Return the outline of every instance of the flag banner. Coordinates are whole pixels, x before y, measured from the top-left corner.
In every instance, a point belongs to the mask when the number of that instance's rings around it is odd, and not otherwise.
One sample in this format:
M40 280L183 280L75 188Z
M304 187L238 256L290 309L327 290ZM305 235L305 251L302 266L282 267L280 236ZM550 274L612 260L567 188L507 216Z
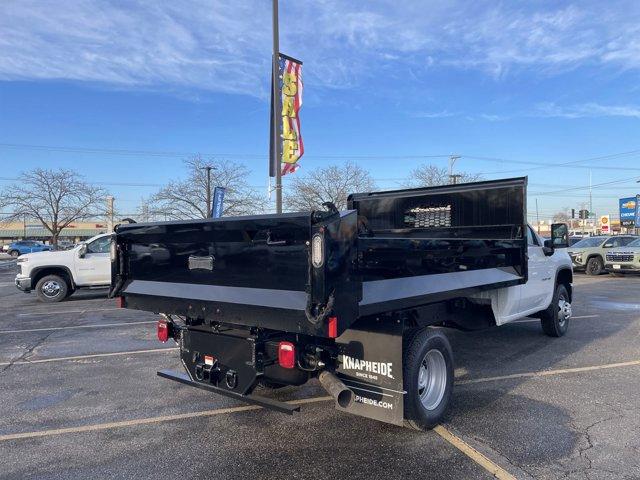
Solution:
M212 206L211 211L211 218L222 218L224 197L227 188L216 186L214 189Z
M304 145L301 132L299 112L302 105L303 82L302 77L302 62L280 53L279 64L279 75L281 98L281 110L282 166L281 171L283 175L295 172L298 167L297 163L304 153Z
M278 62L278 94L274 99L274 88L271 89L270 142L270 153L269 176L275 177L278 158L281 163L281 174L284 175L295 172L299 167L297 163L304 153L304 145L301 132L299 112L302 105L303 82L302 77L302 62L281 53ZM275 128L278 133L279 141L276 146L273 142ZM274 125L274 108L278 113L277 118L278 126Z

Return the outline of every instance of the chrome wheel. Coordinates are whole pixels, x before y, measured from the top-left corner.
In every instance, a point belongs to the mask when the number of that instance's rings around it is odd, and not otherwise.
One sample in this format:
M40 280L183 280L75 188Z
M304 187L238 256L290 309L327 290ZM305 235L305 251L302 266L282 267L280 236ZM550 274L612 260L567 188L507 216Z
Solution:
M558 302L558 309L559 307L558 316L558 322L560 326L564 326L565 322L570 319L572 314L572 310L571 303L567 301L563 295L560 295Z
M56 281L50 280L43 284L41 290L44 295L49 298L53 298L60 294L61 288L60 284Z
M433 410L438 407L444 396L447 384L447 368L445 358L439 350L433 349L428 351L422 360L418 376L418 391L422 405L427 410Z

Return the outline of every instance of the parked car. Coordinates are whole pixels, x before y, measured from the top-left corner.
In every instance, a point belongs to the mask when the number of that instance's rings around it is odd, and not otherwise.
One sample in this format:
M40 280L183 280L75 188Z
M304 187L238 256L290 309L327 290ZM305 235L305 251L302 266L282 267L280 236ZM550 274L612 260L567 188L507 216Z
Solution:
M17 257L24 254L38 252L48 251L52 250L52 246L46 245L41 242L29 240L24 240L20 241L17 241L3 247L4 250L13 257Z
M605 255L608 250L612 248L628 246L627 245L638 238L637 236L627 235L618 235L616 236L596 236L584 238L569 248L569 252L573 265L575 271L582 270L588 275L598 275L605 272Z
M76 245L72 242L67 240L59 240L57 244L57 250L67 250L72 248Z
M610 273L616 274L619 273L640 272L640 238L630 243L625 247L614 248L607 252L605 258L605 269Z
M52 251L35 255L29 254L20 256L17 261L20 271L14 280L17 288L27 293L34 290L41 301L48 302L59 302L71 295L76 290L82 288L95 288L106 287L110 286L111 271L110 256L111 234L100 234L84 242L69 250Z

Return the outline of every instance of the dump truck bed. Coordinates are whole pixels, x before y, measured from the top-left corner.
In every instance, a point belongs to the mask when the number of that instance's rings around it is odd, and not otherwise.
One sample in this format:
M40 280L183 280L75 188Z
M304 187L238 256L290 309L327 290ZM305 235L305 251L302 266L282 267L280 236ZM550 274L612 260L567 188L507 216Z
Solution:
M112 296L121 296L126 307L183 316L198 321L256 327L310 335L329 336L328 320L337 317L339 335L360 317L405 309L471 294L476 291L526 282L526 178L513 179L447 186L351 195L347 211L310 212L122 225L116 229L116 250L112 259Z

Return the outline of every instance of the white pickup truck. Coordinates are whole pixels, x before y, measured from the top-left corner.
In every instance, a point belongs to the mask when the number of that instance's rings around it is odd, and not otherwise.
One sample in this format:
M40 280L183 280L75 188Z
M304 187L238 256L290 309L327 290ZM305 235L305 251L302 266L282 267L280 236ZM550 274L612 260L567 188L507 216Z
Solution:
M22 255L18 257L17 262L20 270L15 279L15 284L17 288L27 293L34 290L41 301L46 302L58 302L63 300L80 288L105 288L110 286L111 273L110 254L111 234L102 234L94 237L69 250L40 252Z

